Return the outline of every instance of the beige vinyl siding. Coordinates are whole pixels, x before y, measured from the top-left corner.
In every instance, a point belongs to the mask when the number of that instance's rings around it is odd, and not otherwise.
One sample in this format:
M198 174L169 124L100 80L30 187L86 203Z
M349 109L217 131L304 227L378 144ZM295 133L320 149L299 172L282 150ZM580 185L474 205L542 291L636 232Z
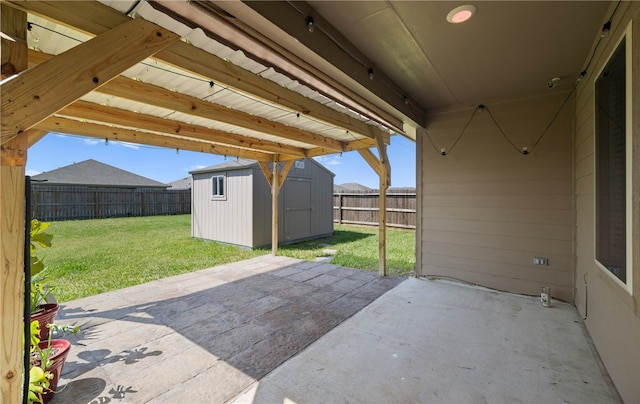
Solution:
M474 110L436 112L429 115L427 131L438 149L445 148L448 154L442 157L427 138L421 139L421 214L418 269L419 274L452 277L498 289L538 296L541 286L551 286L553 297L573 302L574 247L573 164L572 148L573 136L573 102L571 98L537 147L528 155L522 154L506 141L486 111L476 113L464 134L454 149L450 149ZM567 96L567 92L554 92L547 96L487 106L514 144L531 148ZM533 265L533 257L548 257L549 266Z
M252 245L253 229L253 219L250 215L253 198L252 177L250 169L217 172L213 173L194 174L192 191L194 201L192 217L193 237L214 240L222 240L226 243L247 246ZM212 187L211 178L217 175L226 175L226 181L225 198L221 199L212 198Z
M632 403L640 402L640 314L640 76L640 2L622 2L613 21L612 30L602 41L596 52L589 74L579 85L576 97L576 135L575 148L576 170L576 276L577 282L575 303L581 314L587 316L585 323L599 353L612 379L625 402ZM632 159L633 217L631 224L633 235L633 282L631 294L609 276L595 261L595 118L594 81L632 20L633 62L627 64L632 67L632 126L634 154ZM616 4L612 4L608 17Z

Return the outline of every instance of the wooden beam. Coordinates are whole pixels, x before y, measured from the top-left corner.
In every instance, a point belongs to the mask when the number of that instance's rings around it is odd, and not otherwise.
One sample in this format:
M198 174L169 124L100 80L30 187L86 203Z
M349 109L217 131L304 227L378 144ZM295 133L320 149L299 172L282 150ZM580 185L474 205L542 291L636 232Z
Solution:
M2 113L1 132L1 140L3 144L32 127L39 122L82 96L103 85L127 69L161 49L179 40L177 35L142 19L135 19L120 25L47 61L28 70L13 79L4 81L0 84Z
M259 165L270 187L272 187L273 181L273 175L271 171L271 170L266 162L258 161Z
M159 132L190 139L204 140L234 147L238 147L273 153L278 153L301 157L305 156L306 150L301 148L218 130L183 122L105 106L85 101L78 101L60 110L58 114L77 118L81 120L97 121L122 126L126 126L147 131Z
M368 149L357 150L365 160L379 176L379 217L378 221L379 225L379 274L385 277L387 273L386 252L386 191L389 186L389 179L390 175L387 169L388 161L386 165L384 161L379 159ZM381 138L378 142L380 155L386 157L386 146Z
M93 123L79 121L67 118L54 116L46 119L37 125L36 129L52 132L69 133L88 137L156 146L161 147L238 157L263 161L269 161L273 159L273 154L266 153L220 145L208 142L191 140L182 138L163 135L132 129L109 126Z
M31 129L26 132L27 136L27 141L28 147L32 146L44 137L48 132L40 130L35 129Z
M278 165L279 165L277 157L273 160L272 180L271 184L272 202L272 255L276 256L278 252L279 219L278 210L279 210L278 199L280 187L278 169Z
M282 46L252 26L235 17L235 11L244 6L237 6L238 2L233 5L229 2L212 4L214 2L180 2L159 0L151 4L160 9L166 8L173 12L186 17L195 27L202 28L208 36L225 43L230 43L244 51L248 56L261 63L268 66L275 66L276 70L303 83L343 105L370 117L388 127L396 128L399 132L403 130L402 120L392 115L333 78L328 74L297 55L285 46ZM155 6L160 3L160 7Z
M154 55L155 59L168 63L214 81L253 95L264 100L281 105L292 111L299 112L329 124L344 128L356 133L372 138L386 133L377 127L355 119L320 103L252 73L190 44L183 42L178 42ZM33 13L59 22L87 33L97 35L126 21L128 17L114 9L94 1L57 1L53 2L35 1L24 2L10 1L17 6L23 7ZM391 124L401 130L403 126L399 120Z
M386 193L388 186L386 168L384 164L380 165L382 171L379 176L379 223L378 227L379 233L378 237L379 245L379 276L387 276L386 247Z
M387 146L383 139L379 137L376 138L378 153L380 157L380 162L384 167L386 177L386 181L387 187L391 185L391 168L389 159L387 153Z
M334 152L343 150L345 146L342 142L317 134L269 120L193 97L168 90L164 88L137 81L123 76L119 76L102 86L97 91L111 95L184 113L231 124L303 143L319 146ZM28 53L35 63L54 56L36 52Z
M120 76L98 90L99 92L188 114L227 123L232 125L257 131L303 143L325 147L334 150L342 150L343 146L341 142L320 135L243 112L229 108L193 97L164 89L160 87L130 79Z
M24 370L24 335L23 331L25 294L24 289L25 207L24 201L25 189L25 171L27 152L27 135L23 134L1 144L0 149L0 303L0 403L20 403L22 399L24 376L29 374ZM4 71L5 63L11 63L12 75L27 69L26 32L27 13L7 7L3 2L0 6L0 31L18 39L9 44L3 42L0 50ZM2 115L4 120L4 109Z
M285 182L286 179L294 163L294 160L290 160L285 162L283 167L279 176L279 187L278 192Z
M374 138L384 132L378 127L358 120L269 80L255 74L205 51L183 42L179 42L159 53L153 57L159 60L190 71L217 83L221 83L264 100L283 106L293 112L298 112L330 125L340 127L369 138Z
M364 159L379 176L382 174L382 165L381 163L375 155L368 149L362 149L358 150L359 153Z
M26 38L19 34L15 35L21 30L25 30L24 26L20 26L20 24L26 24L26 14L22 12L22 17L17 17L15 11L4 5L2 19L2 31L3 35L1 41L1 80L14 75L20 71L26 69L26 66L21 66L27 59L27 49Z
M365 138L356 140L345 143L344 148L342 151L343 152L355 151L363 149L368 149L377 145L377 143L374 139ZM307 158L313 157L322 156L330 154L335 154L336 152L332 150L320 147L315 148L307 149L306 156Z

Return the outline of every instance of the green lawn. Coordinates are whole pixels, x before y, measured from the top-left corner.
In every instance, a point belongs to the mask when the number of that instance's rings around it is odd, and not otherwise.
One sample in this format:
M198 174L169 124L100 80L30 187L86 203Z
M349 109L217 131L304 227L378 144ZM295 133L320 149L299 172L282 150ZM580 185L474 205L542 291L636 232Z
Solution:
M44 259L51 284L54 288L57 299L62 302L142 283L149 281L270 253L270 250L250 250L192 238L190 228L190 215L164 216L52 222L48 230L53 236L53 246L39 253ZM378 249L377 228L372 228L336 225L334 237L279 248L279 255L312 260L324 254L325 249L338 250L332 263L369 270L378 270ZM394 230L388 229L387 254L389 274L407 274L413 270L415 259L415 235L413 231Z

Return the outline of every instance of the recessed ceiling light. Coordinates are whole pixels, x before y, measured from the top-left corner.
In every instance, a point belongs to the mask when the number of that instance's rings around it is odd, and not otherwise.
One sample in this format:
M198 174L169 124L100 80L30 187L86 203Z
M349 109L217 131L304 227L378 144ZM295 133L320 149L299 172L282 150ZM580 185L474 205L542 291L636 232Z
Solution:
M449 23L453 23L455 24L464 22L470 19L474 15L476 11L476 7L472 5L462 5L451 10L448 14L446 18Z

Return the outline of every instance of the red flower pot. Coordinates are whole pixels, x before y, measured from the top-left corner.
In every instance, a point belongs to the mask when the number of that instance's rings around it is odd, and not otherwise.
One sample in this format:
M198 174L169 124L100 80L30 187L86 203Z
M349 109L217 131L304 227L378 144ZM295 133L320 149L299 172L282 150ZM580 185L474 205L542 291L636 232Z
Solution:
M37 306L40 308L44 308L44 310L37 313L31 315L31 321L38 320L40 327L40 340L45 342L48 338L50 330L47 325L52 323L59 309L59 304L54 303Z
M57 388L60 376L62 372L63 366L70 349L71 344L67 340L61 339L56 339L49 341L41 341L39 344L40 349L44 350L45 349L50 348L52 351L49 357L51 364L46 370L52 373L53 377L50 381L49 389L44 391L43 396L43 402L46 404L52 399Z

